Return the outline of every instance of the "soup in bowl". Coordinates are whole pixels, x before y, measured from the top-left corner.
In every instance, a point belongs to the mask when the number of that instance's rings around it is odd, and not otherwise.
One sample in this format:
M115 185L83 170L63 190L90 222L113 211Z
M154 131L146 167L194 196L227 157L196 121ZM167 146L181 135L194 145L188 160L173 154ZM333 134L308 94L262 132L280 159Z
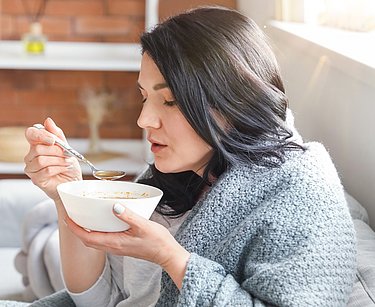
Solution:
M83 180L63 183L57 186L57 190L69 217L77 224L86 229L105 232L115 232L127 230L130 226L122 221L113 214L113 204L119 203L133 211L144 218L149 219L161 199L163 192L159 189L148 185L137 183L122 181Z

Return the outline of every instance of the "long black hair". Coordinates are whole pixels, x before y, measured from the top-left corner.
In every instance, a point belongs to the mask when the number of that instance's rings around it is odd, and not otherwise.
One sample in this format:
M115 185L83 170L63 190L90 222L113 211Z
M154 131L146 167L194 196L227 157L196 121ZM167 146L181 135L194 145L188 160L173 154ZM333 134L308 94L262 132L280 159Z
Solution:
M205 185L209 184L209 177L218 177L232 165L254 164L266 167L276 167L284 162L286 150L304 149L303 147L291 141L292 133L286 125L286 114L288 102L277 62L264 34L253 21L234 10L216 7L201 7L170 18L158 25L151 31L143 34L141 38L142 52L148 54L154 61L164 78L175 98L179 108L187 120L199 136L213 148L213 155L205 169L203 178L192 172L186 172L175 174L163 174L153 166L153 176L145 182L160 187L164 192L164 196L157 210L167 215L178 215L192 208Z

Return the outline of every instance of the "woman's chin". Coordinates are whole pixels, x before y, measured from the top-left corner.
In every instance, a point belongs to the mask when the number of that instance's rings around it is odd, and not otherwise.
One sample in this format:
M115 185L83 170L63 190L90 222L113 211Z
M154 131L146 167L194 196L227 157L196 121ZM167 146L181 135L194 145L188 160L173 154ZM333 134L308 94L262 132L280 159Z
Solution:
M173 166L169 163L161 163L156 160L155 160L154 164L156 169L160 172L163 173L177 173L185 171L187 171L187 169L180 168L176 167L171 167Z

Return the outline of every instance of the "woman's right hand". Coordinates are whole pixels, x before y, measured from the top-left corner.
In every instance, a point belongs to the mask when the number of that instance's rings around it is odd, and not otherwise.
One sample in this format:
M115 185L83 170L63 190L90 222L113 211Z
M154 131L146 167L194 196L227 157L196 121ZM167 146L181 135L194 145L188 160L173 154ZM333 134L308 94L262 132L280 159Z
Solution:
M27 176L29 176L33 183L43 190L48 196L56 202L60 199L56 189L57 185L64 182L78 180L82 180L81 168L76 158L65 155L63 150L59 146L55 145L55 139L56 137L66 142L66 139L61 129L57 127L53 120L49 118L44 121L45 130L41 130L30 126L25 133L26 138L30 145L29 151L24 159L25 165L25 172Z

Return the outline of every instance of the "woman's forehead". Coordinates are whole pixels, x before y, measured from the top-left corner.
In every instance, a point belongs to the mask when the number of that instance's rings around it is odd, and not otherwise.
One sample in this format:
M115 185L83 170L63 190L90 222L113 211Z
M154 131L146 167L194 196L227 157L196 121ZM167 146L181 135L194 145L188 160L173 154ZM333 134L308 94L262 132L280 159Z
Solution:
M155 63L151 57L146 54L148 53L144 53L142 57L141 67L139 75L138 82L141 88L146 85L147 82L147 86L151 86L148 84L151 83L154 88L156 86L155 90L163 88L168 87L163 76Z

